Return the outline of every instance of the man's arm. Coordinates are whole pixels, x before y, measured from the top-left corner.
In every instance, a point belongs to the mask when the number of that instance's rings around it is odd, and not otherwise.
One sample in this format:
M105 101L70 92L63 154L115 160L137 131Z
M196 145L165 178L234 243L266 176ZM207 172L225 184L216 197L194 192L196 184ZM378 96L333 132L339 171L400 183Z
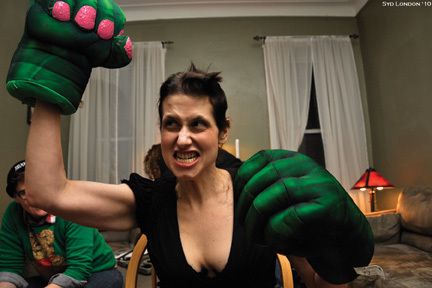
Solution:
M21 224L19 220L22 214L22 210L16 202L12 202L7 208L4 214L0 230L0 283L0 287L23 287L27 286L27 281L23 278L23 274L25 259L25 255L23 241L20 237L28 237L28 235L24 232L26 228L17 226Z
M67 282L74 281L87 281L91 275L94 268L113 268L116 264L112 250L105 242L103 238L96 229L84 226L68 221L62 221L62 219L58 219L58 223L55 224L63 226L57 228L64 232L63 236L65 241L65 259L67 263L67 268L61 273L72 279L62 279ZM62 286L62 282L56 282L55 279L49 282L54 283ZM103 242L98 241L103 240Z

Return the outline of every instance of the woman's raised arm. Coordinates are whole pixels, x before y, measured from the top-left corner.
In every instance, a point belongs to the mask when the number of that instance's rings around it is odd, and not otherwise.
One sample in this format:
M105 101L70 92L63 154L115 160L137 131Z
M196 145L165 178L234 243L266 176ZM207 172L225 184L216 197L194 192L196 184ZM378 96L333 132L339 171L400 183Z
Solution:
M129 229L135 224L134 215L135 206L133 193L127 185L114 185L68 180L65 172L61 149L60 114L68 115L74 113L78 107L93 67L120 68L130 63L132 56L132 41L122 32L126 20L123 12L113 0L99 1L88 1L70 0L65 2L61 1L31 1L26 16L25 31L12 59L7 78L6 87L10 94L26 104L36 104L32 119L27 146L26 165L26 187L30 204L44 209L51 213L85 225L109 229Z
M38 100L34 110L27 143L25 180L26 190L30 204L43 209L51 213L83 225L112 230L126 230L135 226L135 202L133 192L126 184L108 184L84 181L76 181L67 179L62 155L60 123L61 119L58 107Z

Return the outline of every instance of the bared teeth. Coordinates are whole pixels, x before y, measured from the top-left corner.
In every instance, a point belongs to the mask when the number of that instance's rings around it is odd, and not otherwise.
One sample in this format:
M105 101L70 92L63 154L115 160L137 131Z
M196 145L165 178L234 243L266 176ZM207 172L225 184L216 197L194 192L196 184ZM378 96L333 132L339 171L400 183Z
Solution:
M188 163L192 162L197 158L198 154L195 152L191 152L183 153L177 152L175 156L176 160L180 162L184 162Z

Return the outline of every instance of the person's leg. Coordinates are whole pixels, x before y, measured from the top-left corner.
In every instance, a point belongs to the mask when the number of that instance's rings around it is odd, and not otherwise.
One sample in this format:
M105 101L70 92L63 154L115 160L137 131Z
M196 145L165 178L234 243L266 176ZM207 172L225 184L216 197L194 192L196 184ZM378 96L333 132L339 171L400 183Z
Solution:
M280 262L276 260L275 273L276 280L276 284L275 288L281 288L283 287L281 273L281 268L279 263Z
M41 288L46 287L48 283L47 282L44 278L39 276L35 276L35 277L26 278L26 280L28 283L28 284L27 288Z
M114 268L113 269L97 272L91 275L85 287L90 288L122 288L123 286L123 276L120 271Z

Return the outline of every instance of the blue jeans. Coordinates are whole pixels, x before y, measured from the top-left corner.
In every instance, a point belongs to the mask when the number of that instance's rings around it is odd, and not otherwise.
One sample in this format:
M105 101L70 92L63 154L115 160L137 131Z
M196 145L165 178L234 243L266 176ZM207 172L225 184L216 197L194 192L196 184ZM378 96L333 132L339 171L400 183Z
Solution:
M88 288L123 288L123 275L118 269L114 268L113 269L97 272L91 275L85 287Z
M123 288L123 276L121 272L115 268L106 270L94 273L89 277L85 286L87 288ZM31 277L33 278L26 279L29 284L28 288L43 288L49 283L41 277Z

